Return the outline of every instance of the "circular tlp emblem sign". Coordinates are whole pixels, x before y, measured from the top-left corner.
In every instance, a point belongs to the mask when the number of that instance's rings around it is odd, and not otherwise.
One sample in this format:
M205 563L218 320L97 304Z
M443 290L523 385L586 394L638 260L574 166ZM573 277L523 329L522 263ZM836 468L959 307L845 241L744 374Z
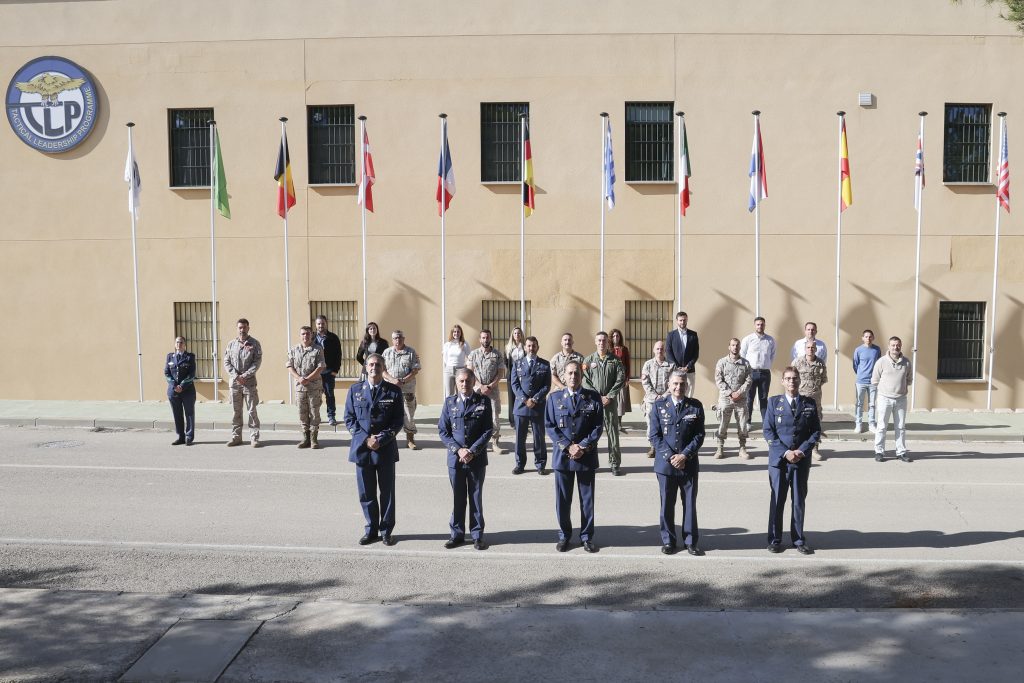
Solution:
M75 63L60 57L46 56L29 62L19 70L11 81L6 94L7 117L15 133L29 146L46 153L58 153L70 150L82 142L95 126L99 112L96 90L91 76Z

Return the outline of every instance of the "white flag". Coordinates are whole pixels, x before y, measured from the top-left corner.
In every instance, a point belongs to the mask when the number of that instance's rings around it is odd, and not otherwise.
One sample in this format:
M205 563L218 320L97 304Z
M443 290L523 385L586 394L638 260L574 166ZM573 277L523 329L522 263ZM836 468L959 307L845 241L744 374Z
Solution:
M128 209L138 220L138 215L140 203L141 185L141 179L131 143L130 143L124 174L124 180L129 184L128 201Z

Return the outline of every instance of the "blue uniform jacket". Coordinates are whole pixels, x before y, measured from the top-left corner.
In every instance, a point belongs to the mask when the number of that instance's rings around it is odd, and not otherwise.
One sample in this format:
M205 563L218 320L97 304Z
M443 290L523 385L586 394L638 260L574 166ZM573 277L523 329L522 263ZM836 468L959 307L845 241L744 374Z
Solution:
M168 385L167 393L168 397L174 396L174 389L175 385L182 385L183 391L194 390L194 383L196 368L195 354L185 351L179 361L176 352L168 353L164 368L164 372Z
M550 389L551 379L550 364L545 360L538 357L534 360L532 373L529 368L528 357L523 357L512 368L511 384L515 397L515 403L513 414L517 416L544 417L545 413L545 400ZM532 409L526 406L524 401L529 398L533 399L538 403Z
M557 391L548 398L545 410L545 424L547 435L553 446L553 469L563 471L592 471L598 468L597 446L603 430L603 409L599 394L592 390L582 388L577 391L576 408L573 408L568 388ZM585 449L585 454L579 460L574 460L568 456L568 447L574 442Z
M463 405L459 402L459 395L446 397L440 416L438 426L439 435L448 450L447 464L449 468L480 470L488 466L487 445L493 433L493 419L491 399L474 391ZM462 448L468 448L475 456L468 464L458 461L458 450Z
M371 389L368 381L362 381L353 385L348 392L343 418L352 438L350 448L349 461L362 466L390 461L396 463L399 459L398 447L394 436L403 428L403 401L400 388L386 381L381 381L376 402L371 399ZM381 445L377 451L373 451L365 445L369 435L375 435L381 440Z
M705 414L701 401L683 397L681 412L676 409L671 396L666 396L656 400L651 408L649 419L648 439L655 450L654 472L668 476L692 476L699 473L698 452L705 439ZM687 457L683 468L676 468L671 463L671 456L682 452Z
M795 411L791 411L785 395L770 396L763 424L763 432L769 448L769 466L778 468L790 463L783 458L786 450L800 450L807 456L797 464L801 467L810 467L812 447L820 441L820 427L816 402L812 398L801 396L795 398Z

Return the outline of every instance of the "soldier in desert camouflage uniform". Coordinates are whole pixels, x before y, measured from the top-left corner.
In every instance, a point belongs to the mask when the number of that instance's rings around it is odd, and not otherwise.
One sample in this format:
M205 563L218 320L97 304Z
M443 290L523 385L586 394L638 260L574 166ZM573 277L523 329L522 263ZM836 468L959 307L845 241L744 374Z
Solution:
M743 459L751 458L746 449L746 441L748 432L747 393L752 381L752 372L748 361L740 355L740 340L733 337L729 342L728 355L717 361L715 372L715 380L719 390L718 408L720 423L716 434L717 448L714 457L719 459L724 457L724 443L733 414L736 416L739 445L739 457Z
M262 351L260 343L248 334L250 324L246 318L240 318L237 323L238 336L230 342L224 354L223 365L229 377L230 399L233 408L232 437L227 446L241 445L242 415L243 400L247 409L251 443L252 447L258 447L260 422L257 412L257 406L259 402L256 375L262 361Z
M796 360L793 365L800 375L799 395L813 398L817 404L818 417L820 422L822 414L822 386L828 382L826 363L817 356L817 345L813 339L806 343L804 356ZM816 443L813 450L812 460L819 461L826 459L819 451L819 444Z
M319 345L313 343L312 330L310 326L301 326L300 331L301 343L291 349L286 366L295 381L295 390L303 436L297 448L320 448L318 441L318 430L320 422L320 409L323 393L321 373L326 367L323 348Z

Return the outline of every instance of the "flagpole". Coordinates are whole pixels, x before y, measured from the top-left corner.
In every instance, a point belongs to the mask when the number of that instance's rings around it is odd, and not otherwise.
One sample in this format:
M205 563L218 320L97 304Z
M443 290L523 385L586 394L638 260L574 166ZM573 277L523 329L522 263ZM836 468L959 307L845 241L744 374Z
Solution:
M526 204L521 195L520 208L520 312L520 326L525 332L526 328L525 317L525 230ZM527 114L521 114L521 170L522 188L526 187L527 178L526 159L526 136Z
M915 280L914 317L912 353L912 364L913 380L916 380L917 370L918 331L919 321L920 277L921 246L922 234L923 194L924 173L923 166L924 144L924 118L928 113L922 110L919 114L919 137L922 168L915 181L916 185L917 209ZM915 406L917 381L913 381L911 385L910 404L910 411L914 410Z
M601 121L602 154L601 159L602 172L601 177L601 203L600 244L600 271L599 302L599 329L604 329L605 297L605 211L607 173L607 165L605 161L607 150L607 139L608 113L604 112L600 113Z
M219 359L217 317L216 259L215 240L215 206L216 202L215 189L217 171L216 166L216 120L210 120L210 144L211 172L210 187L211 191L210 200L210 229L211 251L211 300L212 322L213 359L213 367L214 385L213 398L215 402L219 402Z
M675 203L676 243L676 262L675 266L676 276L676 311L683 311L682 299L683 243L681 208L681 192L682 185L685 180L683 175L685 171L681 164L677 164L677 199ZM683 137L684 123L684 112L677 110L679 148L676 159L682 159L684 141Z
M366 145L365 122L367 117L362 115L357 118L360 122L361 173L360 180L363 199L361 203L361 241L362 287L362 316L364 328L369 324L367 298L367 263L366 246L367 240L366 217L366 192L368 188L366 184Z
M838 387L840 347L839 337L840 317L841 271L841 254L842 214L843 202L842 191L843 185L842 152L843 132L845 120L845 111L837 111L839 131L838 130L839 166L837 189L837 205L836 271L835 306L834 345L833 408L838 411Z
M755 182L754 205L755 227L755 316L761 316L760 295L760 211L761 189L761 150L759 126L759 117L761 112L753 109L752 113L754 117L755 155Z
M143 402L143 378L141 340L138 268L136 237L136 207L133 200L129 212L131 216L131 237L133 264L134 294L134 302L135 310L139 396L139 403ZM131 199L135 196L137 177L135 170L135 160L133 148L132 129L135 125L132 121L125 124L128 129L128 149L129 159L132 164L130 186L129 190Z
M446 262L445 239L446 194L446 139L447 113L440 113L441 125L441 145L440 178L440 198L439 203L441 223L440 223L441 261L440 265L441 281L440 307L441 337L442 344L447 341L445 317L446 313ZM442 374L442 403L447 394L447 385Z
M1000 124L1000 141L999 145L1000 155L997 165L997 176L995 209L996 211L992 294L991 329L989 340L989 360L986 409L991 411L992 403L992 392L994 368L996 324L998 272L999 260L999 246L1001 211L999 196L999 176L1001 172L1002 152L1006 137L1006 112L999 112Z
M278 188L278 192L283 192L284 197L283 206L284 244L284 274L286 314L286 333L285 337L286 345L286 356L290 351L291 312L290 289L289 248L288 240L289 236L288 219L288 177L289 161L286 146L286 129L287 117L280 117L281 127L281 152L283 168L281 182L283 186ZM294 386L289 372L287 383L289 390L289 403L294 404Z

